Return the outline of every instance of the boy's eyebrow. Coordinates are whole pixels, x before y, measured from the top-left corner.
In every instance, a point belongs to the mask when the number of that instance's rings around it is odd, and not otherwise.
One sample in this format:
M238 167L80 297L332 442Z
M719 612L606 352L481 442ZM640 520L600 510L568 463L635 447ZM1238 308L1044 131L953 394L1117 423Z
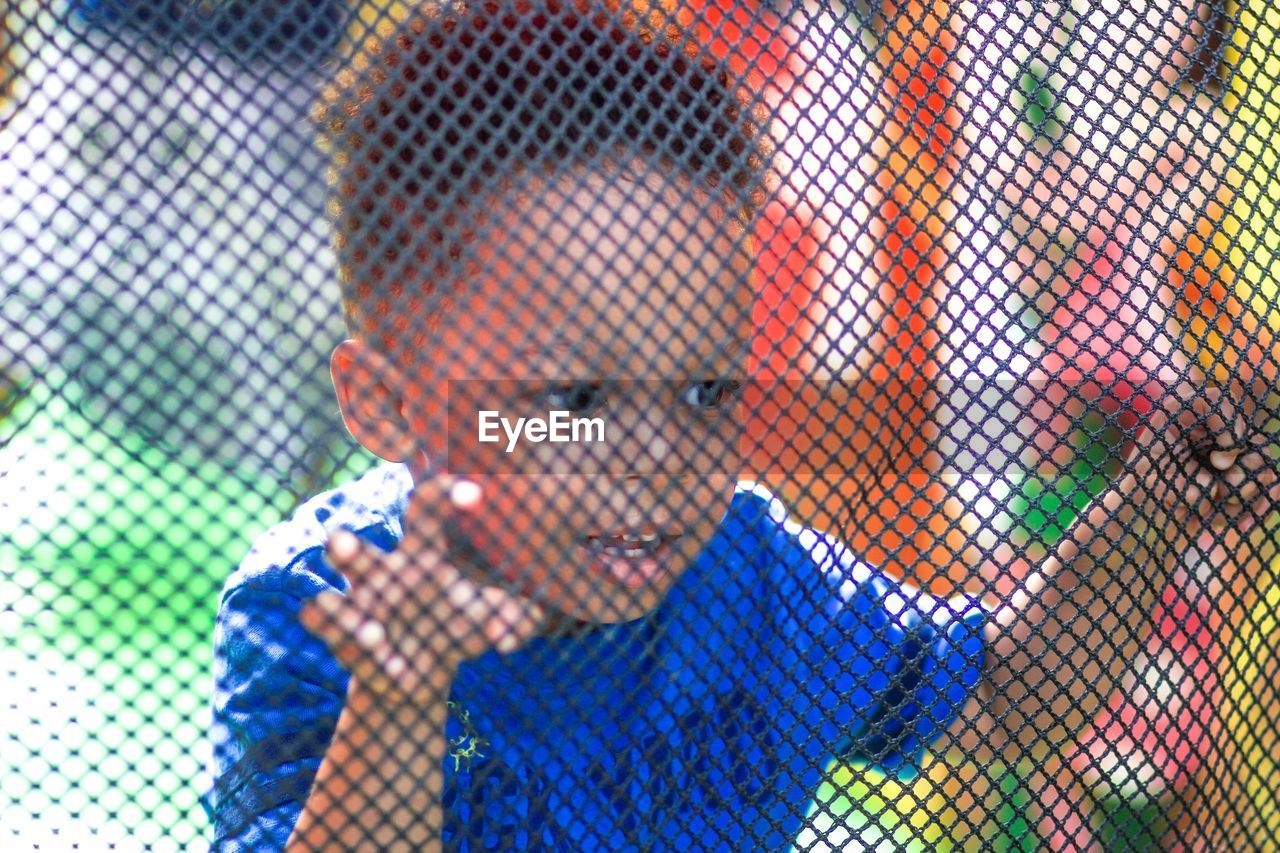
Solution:
M549 340L516 349L513 354L534 363L545 361L553 354L562 354L602 368L608 367L600 362L610 356L588 337L571 338L558 328ZM696 372L722 372L724 368L740 365L750 349L750 341L737 340L727 347L723 339L719 339L704 352L695 356Z
M750 349L750 341L735 341L731 346L725 347L723 340L719 340L711 350L700 357L699 364L700 369L705 370L718 369L725 366L735 366L743 364L746 356Z
M563 331L557 329L552 338L547 341L516 349L514 354L535 363L545 360L554 353L560 353L580 360L589 361L594 357L599 355L599 349L593 342L585 338L571 339L565 335Z

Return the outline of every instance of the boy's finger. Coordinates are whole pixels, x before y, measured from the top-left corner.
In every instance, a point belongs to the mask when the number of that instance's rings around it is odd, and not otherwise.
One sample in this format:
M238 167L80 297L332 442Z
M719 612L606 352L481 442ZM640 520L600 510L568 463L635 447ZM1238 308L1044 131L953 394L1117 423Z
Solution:
M469 510L478 506L482 497L482 492L479 485L471 481L458 479L454 481L450 487L449 496L452 505L460 509Z
M447 474L423 480L415 485L403 518L403 534L400 547L416 552L426 548L441 550L442 512L442 502L454 479Z
M330 618L321 606L309 601L301 610L300 617L305 627L325 643L339 663L359 682L377 694L397 698L418 694L423 702L434 697L443 684L439 679L429 681L417 675L407 659L393 649L380 625L367 619L353 635L342 618Z
M1238 451L1245 439L1248 429L1246 419L1242 415L1241 399L1235 394L1225 393L1221 388L1213 387L1205 400L1210 407L1210 416L1209 423L1215 443L1222 451Z
M309 603L309 608L314 610L324 624L332 626L343 632L349 637L354 638L356 632L364 620L363 614L342 594L332 591L318 593Z
M307 602L299 612L300 621L311 633L324 642L342 666L350 670L361 655L361 651L345 629L313 602Z
M503 652L513 650L516 646L517 637L514 633L514 626L519 618L519 607L504 590L493 587L486 587L480 591L486 605L486 611L483 615L484 619L484 633L488 642Z
M1256 500L1253 506L1255 515L1261 519L1266 519L1280 508L1280 482L1273 482L1262 496Z
M301 607L299 611L299 621L308 631L319 637L321 631L325 626L325 622L318 610L311 602L305 602Z
M485 590L492 606L492 612L486 625L486 634L489 640L500 652L508 653L518 648L538 631L544 620L543 609L533 602L496 587L490 587Z
M1240 452L1240 448L1236 447L1231 449L1212 451L1209 456L1211 464L1220 472L1224 472L1228 471L1234 467Z
M483 496L479 484L449 475L442 475L425 480L417 485L411 498L403 521L404 531L402 546L417 551L428 548L444 552L444 520L448 514L456 510L472 511L479 506Z
M370 552L369 547L349 530L338 530L330 535L326 549L326 555L331 564L342 572L352 585L356 585L368 576L377 563L377 558Z
M346 597L334 592L326 591L305 604L300 614L305 627L325 640L337 652L338 647L342 648L345 659L340 658L341 662L350 669L354 665L357 656L362 656L382 667L394 652L383 624L367 614Z
M545 621L545 612L542 607L532 602L521 600L517 600L515 610L515 620L513 624L513 634L522 641L529 639L538 633Z

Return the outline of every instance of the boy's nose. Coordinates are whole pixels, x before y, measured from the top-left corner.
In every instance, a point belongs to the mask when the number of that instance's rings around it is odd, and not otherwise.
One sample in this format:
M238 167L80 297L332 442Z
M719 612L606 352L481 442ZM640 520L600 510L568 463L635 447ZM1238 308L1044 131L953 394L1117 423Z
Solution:
M666 469L674 457L672 440L652 412L641 410L622 427L624 436L615 453L616 461L620 464L619 474L625 478L641 477Z

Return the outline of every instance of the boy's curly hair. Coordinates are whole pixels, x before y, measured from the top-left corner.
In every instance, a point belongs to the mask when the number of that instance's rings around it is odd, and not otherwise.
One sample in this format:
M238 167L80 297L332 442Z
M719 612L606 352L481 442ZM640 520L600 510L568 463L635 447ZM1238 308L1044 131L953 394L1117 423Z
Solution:
M409 319L430 320L426 301L441 283L464 280L458 268L474 236L466 223L483 219L482 203L521 175L549 175L569 165L625 169L638 162L718 192L733 210L748 218L761 202L769 160L760 107L751 108L727 69L667 25L661 9L645 16L607 0L462 0L414 8L406 20L373 35L326 89L313 114L330 157L330 202L345 310L352 333L360 337L412 334Z

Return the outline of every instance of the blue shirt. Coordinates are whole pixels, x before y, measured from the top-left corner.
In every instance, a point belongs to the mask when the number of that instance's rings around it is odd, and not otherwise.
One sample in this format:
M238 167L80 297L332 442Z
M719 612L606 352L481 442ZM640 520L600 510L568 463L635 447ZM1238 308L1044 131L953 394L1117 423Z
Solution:
M463 850L781 850L794 840L826 769L834 758L857 758L910 774L926 744L952 721L979 680L985 614L976 600L940 601L902 586L857 561L833 539L788 522L784 508L761 487L741 486L713 539L649 617L570 638L537 638L512 655L490 652L461 666L452 689L445 774L446 847ZM207 798L219 850L282 850L303 805L343 705L348 676L327 649L295 619L301 602L326 589L347 590L347 582L321 559L328 532L343 526L387 551L395 548L411 482L402 466L389 466L306 503L292 520L271 529L225 585L215 629L214 788Z

